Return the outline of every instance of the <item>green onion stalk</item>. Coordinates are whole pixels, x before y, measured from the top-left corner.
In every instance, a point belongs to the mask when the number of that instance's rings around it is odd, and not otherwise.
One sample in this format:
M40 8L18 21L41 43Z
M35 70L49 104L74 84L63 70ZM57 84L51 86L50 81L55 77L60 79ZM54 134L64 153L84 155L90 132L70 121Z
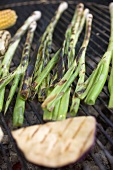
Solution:
M4 82L4 81L1 80L8 76L9 72L10 65L14 54L21 39L21 38L24 34L32 21L40 19L41 15L41 12L39 11L34 11L32 15L24 22L23 26L20 27L14 36L11 40L10 44L6 53L5 54L4 58L0 66L0 75L1 77L0 84ZM0 101L0 111L2 110L3 106L4 99L5 87L2 87L0 90L0 96L1 94Z
M70 41L71 33L72 29L75 24L75 22L77 23L77 26L79 22L77 22L76 21L77 20L78 12L79 10L77 9L82 8L83 10L84 6L84 5L80 3L81 4L78 4L75 10L72 20L67 29L65 33L65 37L62 48L60 55L60 59L58 65L58 66L62 68L60 70L59 68L55 76L54 75L54 79L51 79L49 91L48 96L53 89L54 87L54 85L53 85L55 81L60 81L60 80L65 73L66 69L65 71L65 66L64 59L67 55L68 57L68 52ZM62 102L59 100L52 113L50 113L46 111L44 113L43 117L45 120L48 119L57 120L58 115L59 111L60 107L61 108L60 104L61 105L60 103L62 103L64 98L65 101L65 96L66 96L65 94L63 98L62 96L63 100L62 98ZM65 108L65 111L63 108L63 112L66 112L68 107L68 103ZM70 98L68 97L67 101L69 101L68 99ZM70 96L69 94L68 96ZM64 113L63 115L65 115Z
M61 110L59 108L59 113L57 119L58 120L62 120L66 118L66 115L68 111L69 103L71 88L71 86L64 94L61 99L61 105L60 103L61 108L65 105L64 104L66 104L65 107L65 109L61 109ZM83 13L83 15L80 23L79 26L78 30L76 34L77 34L76 36L76 40L75 38L73 45L72 43L71 45L72 41L70 42L70 46L72 46L72 53L70 53L70 54L74 53L73 54L70 58L68 55L68 61L69 59L68 65L69 63L69 62L71 63L70 64L72 63L70 62L73 62L75 53L75 51L74 44L76 48L76 46L77 42L81 32L82 32L82 28L83 29L87 14L89 13L89 10L87 9L85 9ZM80 52L79 51L78 55L81 54L81 50L83 54L83 52L81 49Z
M31 93L30 88L32 81L32 79L34 71L35 63L37 55L38 50L39 48L40 42L38 42L38 44L36 46L32 56L31 55L30 60L27 67L24 77L22 82L21 91L20 89L21 98L24 100L26 100L30 97Z
M69 24L67 31L66 29L64 44L63 42L62 55L63 55L62 57L63 59L66 55L68 58L68 69L70 66L70 60L73 61L74 61L75 49L77 42L81 32L82 32L83 27L85 22L85 18L87 14L90 11L87 9L85 9L83 13L84 5L81 3L77 5L73 18L70 25ZM52 116L52 120L61 120L66 118L67 110L68 112L69 101L71 89L70 87L64 94L62 97L58 102L53 111ZM62 61L62 72L63 70L62 76L65 72L65 68L63 60ZM57 104L58 106L59 104L59 109L56 115L56 107L58 108ZM70 56L71 53L68 52L72 50L73 51L73 55ZM65 105L65 107L63 110L62 103L66 104ZM46 119L46 116L44 116L44 119ZM76 36L73 35L76 33Z
M67 2L62 2L59 6L55 14L55 15L50 22L50 23L47 27L42 37L40 46L38 52L37 58L35 66L34 76L33 78L33 82L37 82L38 77L47 64L50 60L50 56L52 49L52 45L53 33L57 23L58 23L59 20L62 14L68 7L68 6ZM39 102L41 100L43 96L42 97L42 92L45 91L45 96L46 94L47 88L49 85L51 78L52 78L50 73L48 73L47 77L44 79L40 86L40 90L38 92L38 98ZM35 97L35 94L34 95Z
M62 52L62 56L63 58L66 54L67 57L69 50L68 52L70 44L71 41L70 41L72 37L71 33L72 35L72 30L77 33L78 29L78 28L80 25L80 18L82 14L84 7L85 6L81 3L79 4L78 4L75 10L72 20L67 29L65 34L65 38L63 43ZM83 24L84 26L84 22L83 20ZM81 28L83 28L82 25ZM62 71L65 72L65 70ZM63 65L64 67L64 62ZM74 37L75 39L75 36ZM75 44L76 46L76 43Z
M70 44L74 42L73 41L75 41L75 47L77 42L77 41L80 35L80 34L82 31L85 21L85 17L89 11L88 9L85 9L83 13L84 6L81 2L80 4L78 4L75 10L72 20L67 29L65 34L65 38L63 44L61 52L62 64L62 74L63 76L66 70L65 69L64 59L67 55L68 57L69 49L71 48ZM72 41L72 35L74 31L76 34L76 36L74 36L74 40ZM80 18L82 15L82 21ZM57 77L56 75L55 77ZM68 58L69 60L69 57ZM61 76L61 73L60 74ZM52 85L52 82L51 83Z
M71 31L70 39L68 51L68 68L72 65L75 55L75 47L76 45L80 34L78 33L81 31L78 31L80 27L81 19L83 14L84 6L82 3L80 3L77 8L76 22L74 23L72 28ZM84 19L83 23L84 25L85 17L82 18ZM82 29L84 28L82 27L81 27Z
M46 66L48 61L50 57L50 54L52 46L52 40L53 34L55 27L59 20L63 12L68 8L68 4L66 2L62 2L59 6L54 17L52 19L50 23L47 27L41 39L41 41L37 56L36 65L35 63L34 79L36 79L41 72L43 68L43 66Z
M36 81L35 80L32 84L32 87L31 87L34 93L32 94L35 95L39 89L40 86L43 81L47 76L53 68L58 61L60 50L60 48L54 55L51 60L50 60L46 66L37 78Z
M80 66L79 70L80 69L79 73L79 77L76 87L74 94L72 98L72 103L70 108L70 112L71 116L75 116L78 111L80 102L80 99L76 96L76 92L79 88L80 85L84 83L85 77L85 56L87 48L90 38L91 32L92 20L93 16L90 14L88 14L86 18L86 28L84 40L79 52L80 56L78 56L79 60L79 66L80 64L79 68Z
M110 62L112 57L112 52L113 40L112 42L113 33L112 28L113 30L113 23L112 19L113 15L112 9L113 11L113 5L111 2L110 7L110 12L112 17L111 18L111 34L108 47L106 52L104 54L102 58L97 66L97 67L92 73L89 78L89 80L87 80L88 83L85 88L83 86L84 91L83 93L76 92L78 94L79 98L84 99L85 97L85 103L89 104L90 105L94 105L97 98L102 90L103 87L106 81L108 75ZM108 84L108 88L110 92L111 95L112 93L111 87L112 83L112 72L111 75L109 76L111 76ZM109 102L109 106L111 109L111 106L110 106L112 102L112 96Z
M76 36L73 37L75 38L74 41L77 42L79 36L81 31L82 31L85 20L84 16L82 19L81 26L80 23L80 18L83 13L83 11L84 5L81 3L77 5L73 18L67 29L65 34L65 38L63 44L61 55L62 58L65 58L63 57L68 55L70 42L73 43L73 40L70 38L71 36L72 33L73 35L72 31L78 33ZM88 9L86 9L84 13L84 14L88 12ZM63 63L64 66L64 60L62 61ZM65 72L64 69L63 72ZM77 30L79 29L79 31ZM78 27L79 25L79 28Z
M16 70L15 72L16 72L9 94L7 99L6 102L4 113L6 113L7 110L10 104L13 97L18 86L19 82L21 78L21 75L22 77L25 73L29 60L30 51L32 42L33 41L34 33L35 30L37 25L35 21L31 23L28 29L27 37L26 40L23 51L22 56L22 58L20 64ZM14 111L14 115L16 114L17 116L15 117L19 117L18 114L19 116L19 108L17 109L18 111L15 113ZM15 107L17 106L16 104ZM20 114L22 113L21 111ZM13 121L15 122L17 121ZM15 124L17 123L13 123Z
M70 90L70 86L77 76L79 72L79 67L77 67L77 63L75 58L74 60L74 55L73 57L74 61L73 62L68 69L68 70L64 75L62 79L61 79L59 83L57 83L57 84L53 90L50 94L42 104L42 108L43 108L45 113L44 115L44 119L47 120L49 119L50 120L53 118L51 117L54 116L53 120L54 119L59 120L65 119L66 117L67 112L69 103ZM86 15L83 15L80 24L81 22L80 27L79 25L81 31L82 31L84 24L83 24L85 21ZM75 36L75 39L78 38L81 32L79 30L75 35L77 35L77 37ZM56 110L58 110L58 115L56 119L56 116ZM88 9L83 13L84 14L88 13ZM55 117L54 115L52 115L52 112L55 112ZM64 113L62 107L64 106L65 107L64 111ZM64 104L65 105L61 105L63 102ZM59 109L58 108L57 104L59 105ZM75 40L72 41L75 43ZM66 102L67 104L66 106L65 104ZM75 25L74 28L76 28ZM73 55L75 53L74 51ZM61 108L61 111L59 110ZM82 28L81 26L82 24ZM66 100L67 98L67 102ZM60 100L60 104L59 102ZM73 35L73 32L72 33Z

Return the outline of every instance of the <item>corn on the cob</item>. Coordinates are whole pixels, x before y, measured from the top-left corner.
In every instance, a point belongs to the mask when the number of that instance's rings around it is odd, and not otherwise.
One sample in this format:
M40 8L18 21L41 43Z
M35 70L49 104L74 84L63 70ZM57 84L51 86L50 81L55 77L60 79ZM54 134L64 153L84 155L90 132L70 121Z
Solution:
M2 58L7 50L7 48L8 48L11 37L11 33L10 35L9 31L5 30L0 30L0 60Z
M8 28L12 26L16 23L17 17L16 12L15 11L10 9L5 9L7 10L1 10L0 13L0 30Z

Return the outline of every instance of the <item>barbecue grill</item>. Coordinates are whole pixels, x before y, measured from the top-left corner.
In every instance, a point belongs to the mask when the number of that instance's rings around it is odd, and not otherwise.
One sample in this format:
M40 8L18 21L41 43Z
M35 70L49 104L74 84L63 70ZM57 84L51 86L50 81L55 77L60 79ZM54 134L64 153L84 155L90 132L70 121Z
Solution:
M88 106L82 102L80 106L79 112L77 114L78 116L87 115L92 115L96 117L97 123L97 127L96 142L95 146L88 155L81 160L77 163L72 164L62 168L58 168L58 170L82 170L80 169L89 170L112 170L113 168L113 110L108 109L108 104L109 95L107 87L108 80L106 83L94 106ZM110 31L110 22L109 11L108 6L94 3L90 2L84 3L85 7L89 8L94 17L93 22L92 32L89 45L87 50L86 59L86 63L87 73L87 78L94 69L104 53L106 51L109 39ZM3 113L0 113L0 124L4 132L4 138L2 143L0 143L0 169L6 170L7 169L19 170L23 169L28 170L49 170L49 168L46 168L32 164L26 161L23 155L17 147L16 144L11 135L11 130L13 129L12 122L12 116L15 99L14 98L6 115L4 117ZM16 25L9 29L9 30L13 36L16 31L23 23L26 18L35 10L40 10L42 13L42 18L38 22L37 31L36 29L35 35L34 42L33 40L31 56L37 43L54 14L58 6L61 1L48 1L44 0L40 1L15 2L4 5L2 2L0 9L4 9L9 8L13 9L17 12L18 18ZM55 29L54 33L53 42L53 51L56 51L62 44L64 37L64 33L67 27L70 22L74 12L77 2L73 0L74 1L68 1L69 7L63 14ZM44 122L42 118L42 111L40 103L39 104L36 97L33 101L26 102L25 119L23 126L28 126L36 124L43 124ZM26 36L24 36L14 56L10 69L13 70L17 67L20 61L22 51ZM83 40L84 34L84 30L77 44L76 52L77 52ZM7 86L6 95L7 95L10 85Z

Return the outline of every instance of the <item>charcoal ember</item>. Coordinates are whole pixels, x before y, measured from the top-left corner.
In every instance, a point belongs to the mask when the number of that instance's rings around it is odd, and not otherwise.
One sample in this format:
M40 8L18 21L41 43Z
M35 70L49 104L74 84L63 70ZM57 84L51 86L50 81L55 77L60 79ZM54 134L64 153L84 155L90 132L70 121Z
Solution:
M101 144L105 145L107 144L107 139L104 135L104 134L99 132L101 132L98 128L97 130L98 134L97 135L98 139L103 143ZM98 125L104 130L101 124L99 123Z
M1 152L0 153L0 168L1 166L4 162L3 156Z
M113 115L112 116L111 114L110 119L113 123Z
M28 117L29 121L30 119L31 124L37 124L37 120L36 115L34 115L33 111L29 111L31 112L26 112L26 117Z
M86 155L88 156L84 159L86 160L87 158L87 161L93 161L93 159L90 155ZM93 150L94 152L94 147Z
M100 150L99 152L94 155L97 157L98 160L99 158L100 162L103 166L104 167L106 168L104 169L110 170L110 166L108 160L103 151Z
M8 127L11 129L13 129L12 119L8 119L7 122Z
M112 127L108 127L106 131L108 135L109 135L112 140L113 140L113 131Z
M108 127L106 130L106 132L109 136L111 139L112 141L113 139L113 131L112 127ZM107 150L108 148L108 152L109 151L112 156L113 154L113 147L111 143L110 144L108 140L107 142L106 147Z
M98 145L95 145L93 151L95 152L93 153L98 153L98 152L100 149Z
M26 109L27 111L31 111L32 110L28 102L26 102Z
M8 146L9 149L13 150L13 144L11 142Z
M112 144L111 144L108 142L107 141L106 148L108 151L109 149L110 154L113 154L113 148Z
M101 92L100 95L101 98L105 100L103 101L106 101L106 97L108 96L105 96L105 93ZM105 89L105 88L104 87L104 89ZM103 105L102 104L102 106L103 106Z
M84 116L85 115L82 109L80 109L79 112L78 116Z
M21 127L26 127L27 125L27 120L24 120L24 125Z
M14 163L18 161L18 157L16 153L12 151L10 151L10 159L12 163Z
M9 144L9 139L8 135L4 135L2 140L2 144Z
M81 163L76 163L76 165L71 167L73 168L72 169L76 168L76 170L82 170L82 166Z
M105 136L103 134L99 134L98 139L103 143L101 144L106 145L107 144L107 140Z
M18 162L14 164L12 168L12 170L21 170L22 168L22 166L20 162Z
M32 170L36 168L34 167L35 165L28 163L27 162L27 167L29 167L29 170ZM42 170L40 168L36 167L37 170Z
M72 170L74 169L78 170L82 170L82 166L81 163L74 163L69 165L67 165L69 166L64 169L68 170Z
M1 170L7 170L8 168L6 163L5 163L1 165Z
M34 106L38 114L39 113L41 116L43 113L43 111L40 103L38 101L37 103L37 98L36 101L35 100L33 106Z
M90 114L91 113L93 116L98 117L99 115L99 114L92 106L88 106L88 110Z
M99 170L99 167L95 165L95 162L93 161L84 161L83 164L83 169L86 170L91 170L89 169L94 170Z
M106 165L108 165L109 164L107 159L103 151L100 151L99 153L103 164Z

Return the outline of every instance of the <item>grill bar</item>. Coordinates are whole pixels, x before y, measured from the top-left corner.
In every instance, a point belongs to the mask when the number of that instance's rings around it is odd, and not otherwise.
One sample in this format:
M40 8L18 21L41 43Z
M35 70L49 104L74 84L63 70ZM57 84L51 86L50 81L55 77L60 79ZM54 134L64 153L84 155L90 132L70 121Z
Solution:
M113 141L102 128L100 125L100 124L97 123L97 126L101 132L100 133L102 132L109 141L112 145L113 143ZM89 115L88 116L90 115L87 110L86 108L81 105L81 109L84 111L85 115ZM97 119L97 121L98 121L98 120Z
M93 4L93 7L97 9L99 11L101 8L101 12L104 12L106 17L108 18L107 14L108 16L109 14L109 10L108 6L104 6L103 8L103 5L100 5L99 8L97 4Z
M104 16L99 17L96 13L94 13L92 10L89 11L92 13L96 20L94 21L97 22L98 24L104 28L109 31L108 32L110 31L108 28L110 26L110 23L103 19ZM92 7L88 5L85 6L88 7L90 9ZM72 5L71 8L74 10L74 7ZM106 26L106 25L108 25ZM107 26L108 26L108 27Z
M29 102L29 104L34 112L38 119L41 124L44 123L44 122L37 111L36 106L35 107L34 103Z
M97 139L97 143L99 146L104 152L109 161L111 165L111 169L113 169L113 156L111 156L107 150L105 148L102 143L98 140Z
M101 11L96 7L92 6L90 6L90 9L97 13L101 15L103 15L103 13L104 11L105 12L104 10L103 12ZM108 15L104 15L105 18L109 20L109 16Z
M97 139L96 138L96 142L98 146L99 146L102 151L103 149L103 151L107 157L111 165L112 168L112 162L113 164L112 158L113 158L110 154L107 149L105 149L102 143ZM97 125L98 131L99 129L101 134L101 131L104 135L113 146L113 141L107 134L100 125L98 122ZM95 154L91 152L91 157L94 159L96 164L97 164L100 169L105 169L101 163L100 162L98 158L95 157L97 156L93 155ZM85 115L89 115L88 116L90 115L85 108L81 105L81 109L84 111Z
M100 159L99 161L98 157L95 156L94 153L91 153L91 155L95 162L98 166L100 170L106 170L104 166L101 164L100 163Z
M108 134L107 136L107 134L99 124L97 122L97 126L99 129L104 135L113 146L113 141L109 136Z

